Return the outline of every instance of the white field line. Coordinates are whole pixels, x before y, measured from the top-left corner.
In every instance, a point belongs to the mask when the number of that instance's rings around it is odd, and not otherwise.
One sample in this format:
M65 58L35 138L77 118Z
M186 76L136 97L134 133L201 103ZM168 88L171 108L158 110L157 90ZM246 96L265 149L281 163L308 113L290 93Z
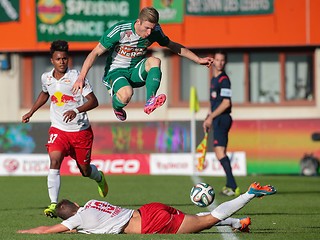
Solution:
M219 232L220 232L223 239L226 240L238 240L237 236L236 235L232 230L231 227L225 226L221 226L217 227L217 228ZM198 176L192 176L192 180L194 184L194 185L198 183L203 182L203 180ZM212 204L206 208L210 211L210 212L214 210L218 205L215 200Z

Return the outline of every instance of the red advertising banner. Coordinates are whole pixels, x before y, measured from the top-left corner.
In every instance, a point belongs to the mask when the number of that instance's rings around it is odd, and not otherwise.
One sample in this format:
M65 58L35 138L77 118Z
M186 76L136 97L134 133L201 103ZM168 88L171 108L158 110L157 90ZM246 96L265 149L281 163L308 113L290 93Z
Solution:
M100 155L92 155L91 163L97 166L98 169L103 171L104 173L109 175L112 174L143 174L150 175L150 163L149 165L150 158L150 154L102 154ZM60 171L61 175L79 175L81 174L77 166L75 161L71 158L66 158L63 162Z

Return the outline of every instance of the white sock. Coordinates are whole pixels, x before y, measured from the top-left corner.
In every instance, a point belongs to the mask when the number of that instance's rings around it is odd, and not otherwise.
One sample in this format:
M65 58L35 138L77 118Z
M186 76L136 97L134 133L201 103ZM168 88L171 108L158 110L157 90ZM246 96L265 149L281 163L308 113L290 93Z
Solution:
M212 212L202 212L195 214L198 216L203 216L208 215Z
M98 182L99 182L103 179L102 178L96 166L92 164L90 164L92 170L90 175L89 178L94 180Z
M254 194L250 194L247 192L230 201L225 202L221 204L211 212L211 214L212 216L221 220L223 220L227 218L233 214L238 211L242 208L256 196Z
M47 179L47 183L49 196L51 203L58 203L58 199L60 188L60 170L58 169L49 169L49 171Z
M234 218L229 217L229 218L224 219L226 220L222 220L216 224L214 225L217 226L229 226L233 228L237 228L237 229L241 227L242 226L240 222L240 219Z

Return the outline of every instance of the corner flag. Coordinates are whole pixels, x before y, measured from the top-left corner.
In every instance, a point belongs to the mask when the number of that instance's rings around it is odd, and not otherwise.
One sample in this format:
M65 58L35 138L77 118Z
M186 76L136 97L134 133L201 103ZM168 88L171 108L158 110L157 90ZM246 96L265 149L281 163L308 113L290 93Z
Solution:
M192 86L190 89L190 111L193 112L198 112L200 107L199 104L199 103L197 95L196 88Z

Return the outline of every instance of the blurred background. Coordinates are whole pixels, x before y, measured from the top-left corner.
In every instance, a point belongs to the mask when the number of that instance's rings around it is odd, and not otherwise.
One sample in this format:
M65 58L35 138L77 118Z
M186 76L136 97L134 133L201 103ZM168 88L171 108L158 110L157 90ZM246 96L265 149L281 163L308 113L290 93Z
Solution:
M31 107L41 90L41 73L52 69L49 52L50 43L54 40L63 39L68 41L71 53L71 67L80 70L85 57L95 46L106 29L118 21L136 19L141 8L152 5L160 12L160 23L164 32L171 40L182 44L201 56L212 55L215 49L222 48L228 52L227 73L231 79L234 123L229 136L229 154L235 154L232 165L234 169L241 169L238 175L259 174L301 174L300 161L306 153L317 157L320 143L311 140L311 134L320 130L320 93L319 89L320 75L320 14L320 0L187 0L77 0L3 0L0 4L0 151L0 175L47 175L48 161L45 146L50 121L48 104L37 111L29 124L21 124L21 118ZM92 85L100 103L99 107L88 113L95 136L93 157L108 174L195 174L191 146L192 132L190 126L194 119L196 124L196 143L200 142L203 136L202 124L209 107L209 84L213 71L172 53L167 49L154 44L147 53L162 59L162 83L158 92L167 94L167 103L150 115L144 114L145 88L136 89L132 100L126 108L128 116L127 121L119 122L114 115L110 101L110 97L101 81L106 57L100 57L87 76ZM190 90L192 86L196 88L200 109L195 113L189 108ZM212 164L210 155L209 163L203 174L213 175L222 173L218 164ZM71 160L64 162L64 174L79 174ZM209 138L208 151L212 151L212 144Z

